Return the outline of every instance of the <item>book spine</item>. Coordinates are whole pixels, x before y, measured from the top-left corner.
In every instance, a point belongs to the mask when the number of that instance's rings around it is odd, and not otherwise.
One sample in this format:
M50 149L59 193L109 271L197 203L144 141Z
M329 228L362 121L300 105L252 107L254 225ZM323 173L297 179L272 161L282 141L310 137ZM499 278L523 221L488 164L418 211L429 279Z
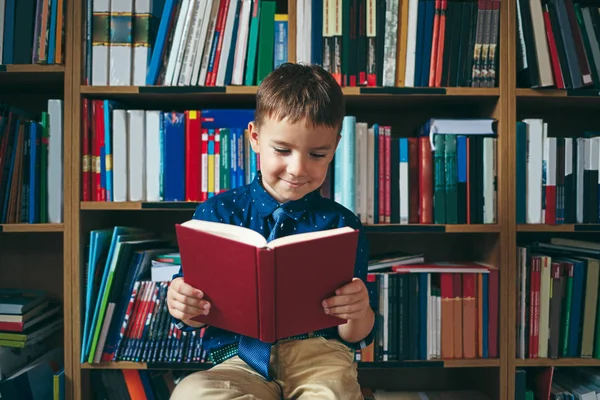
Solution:
M276 323L276 300L275 295L276 291L275 286L275 252L268 249L257 249L257 294L258 292L257 300L259 331L259 340L266 342L274 342L278 339Z

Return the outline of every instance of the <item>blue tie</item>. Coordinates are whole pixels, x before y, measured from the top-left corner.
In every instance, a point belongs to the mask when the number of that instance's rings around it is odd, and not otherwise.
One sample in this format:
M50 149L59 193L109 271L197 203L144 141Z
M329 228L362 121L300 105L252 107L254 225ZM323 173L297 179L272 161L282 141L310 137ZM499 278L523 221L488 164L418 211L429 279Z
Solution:
M238 349L238 353L239 357L268 380L272 380L269 375L270 356L272 344L258 340L258 339L245 336L241 336ZM274 225L267 240L269 242L276 238L283 227L283 220L286 216L285 212L281 208L277 208L273 211Z

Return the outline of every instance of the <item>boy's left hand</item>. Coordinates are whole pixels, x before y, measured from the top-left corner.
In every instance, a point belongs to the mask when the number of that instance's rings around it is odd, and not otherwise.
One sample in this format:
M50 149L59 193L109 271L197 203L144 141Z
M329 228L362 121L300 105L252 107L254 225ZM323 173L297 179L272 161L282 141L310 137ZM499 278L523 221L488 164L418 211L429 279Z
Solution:
M353 320L362 319L370 308L369 301L368 291L363 281L358 278L353 278L352 282L347 284L336 290L336 295L323 301L322 305L326 314L349 320Z

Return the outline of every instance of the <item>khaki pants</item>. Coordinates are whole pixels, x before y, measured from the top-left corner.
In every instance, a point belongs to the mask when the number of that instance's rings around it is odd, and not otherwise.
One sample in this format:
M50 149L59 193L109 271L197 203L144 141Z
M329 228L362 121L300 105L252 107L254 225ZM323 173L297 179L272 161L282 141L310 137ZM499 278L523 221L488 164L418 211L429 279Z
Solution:
M268 382L237 356L213 367L209 370L190 374L177 385L170 400L208 399L213 400L273 400L287 399L342 400L363 400L357 378L357 372L354 360L354 351L337 340L315 337L301 340L280 341L272 347L270 367L273 380Z

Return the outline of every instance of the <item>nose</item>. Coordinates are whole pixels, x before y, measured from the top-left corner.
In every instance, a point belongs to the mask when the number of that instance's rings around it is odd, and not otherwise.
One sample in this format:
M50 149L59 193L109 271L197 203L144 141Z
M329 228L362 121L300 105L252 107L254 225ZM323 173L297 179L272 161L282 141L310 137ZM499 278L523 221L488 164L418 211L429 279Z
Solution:
M305 158L301 155L297 154L292 157L290 157L289 162L287 166L287 170L288 174L292 176L299 177L304 175L306 166L306 162Z

